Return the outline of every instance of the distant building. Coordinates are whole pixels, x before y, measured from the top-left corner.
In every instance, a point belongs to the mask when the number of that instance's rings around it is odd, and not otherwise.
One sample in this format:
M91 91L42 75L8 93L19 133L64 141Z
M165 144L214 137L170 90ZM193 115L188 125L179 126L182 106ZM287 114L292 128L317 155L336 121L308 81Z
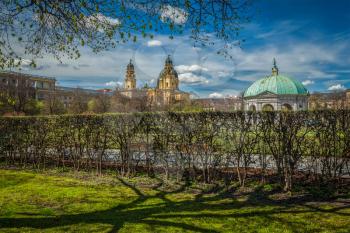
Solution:
M314 93L310 95L308 104L310 110L335 109L333 110L342 109L350 109L350 89L348 89L348 90L329 93Z
M56 78L5 71L0 72L0 95L6 93L12 96L22 99L30 98L42 101L57 99L61 101L66 108L70 107L75 97L80 95L87 102L92 98L99 95L104 95L113 96L117 99L119 98L121 102L116 101L116 104L125 105L123 111L128 111L128 105L134 105L134 111L140 111L149 110L148 106L153 108L172 105L178 103L186 103L190 101L190 93L179 90L180 80L169 55L165 61L164 67L158 77L156 87L152 88L146 85L142 88L137 88L137 82L135 68L131 60L127 66L123 88L115 90L107 89L94 90L81 88L75 88L56 86ZM312 110L325 109L350 109L350 90L341 91L329 93L314 93L310 95L306 88L298 81L280 74L275 59L272 70L272 74L255 82L246 90L242 96L234 97L194 99L191 102L205 110L210 111L269 110L304 110L308 109ZM114 111L120 111L116 107Z
M0 74L0 92L6 92L13 95L20 92L23 97L28 98L32 98L41 101L49 100L51 98L57 98L63 103L65 107L69 107L71 102L73 101L73 96L76 91L80 91L88 95L92 95L107 94L111 96L112 90L108 89L98 90L94 90L78 88L73 88L57 86L55 78L43 76L27 74L17 72L7 71L2 71Z
M86 98L86 102L87 102L94 97L101 95L105 95L112 96L113 94L113 90L107 88L94 90L93 89L79 88L80 87L74 88L68 87L56 86L55 94L56 92L56 94L59 98L66 108L70 107L75 95L80 94L84 95Z
M196 99L192 100L192 104L200 106L203 110L208 111L239 111L243 110L243 101L242 97L229 97L225 98L204 98Z
M127 66L126 76L124 82L124 88L117 92L131 99L136 98L145 98L150 106L159 106L170 105L178 102L189 101L190 99L190 94L179 90L179 82L178 75L176 71L173 66L173 63L169 55L165 61L165 65L158 78L157 83L157 87L153 88L146 86L142 88L136 88L136 78L134 66L131 60Z
M135 69L133 64L131 60L127 66L127 68L124 83L124 87L121 89L116 91L120 94L131 99L148 97L147 96L148 88L141 88L141 89L136 87L136 78Z
M296 111L299 110L306 110L308 107L308 99L309 93L302 83L296 80L280 74L274 58L274 64L271 75L256 81L244 92L244 109L254 111L265 111L292 110Z
M8 71L0 72L1 85L3 92L4 90L11 91L15 90L24 93L28 92L28 97L34 98L38 100L44 100L50 93L54 92L56 80L54 78L42 76L25 74L17 72Z

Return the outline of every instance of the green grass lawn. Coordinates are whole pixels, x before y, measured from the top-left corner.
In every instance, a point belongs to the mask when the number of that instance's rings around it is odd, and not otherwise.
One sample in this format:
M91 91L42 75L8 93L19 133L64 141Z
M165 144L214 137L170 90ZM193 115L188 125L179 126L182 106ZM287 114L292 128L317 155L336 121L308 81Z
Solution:
M7 170L1 169L0 174L0 232L152 232L350 232L350 200L326 202L288 201L275 201L260 188L252 189L245 192L234 190L225 191L218 189L214 192L206 192L206 187L200 185L188 187L177 184L170 185L159 180L140 177L129 179L120 179L112 175L107 175L100 177L85 173L63 173L52 171L38 173L30 171Z

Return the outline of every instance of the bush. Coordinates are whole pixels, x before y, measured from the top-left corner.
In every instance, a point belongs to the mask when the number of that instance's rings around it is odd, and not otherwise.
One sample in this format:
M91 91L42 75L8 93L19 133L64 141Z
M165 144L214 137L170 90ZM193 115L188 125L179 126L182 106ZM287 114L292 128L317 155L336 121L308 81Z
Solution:
M117 170L120 174L129 176L140 170L151 176L156 172L165 174L166 178L173 177L178 180L185 179L210 183L220 178L230 179L237 177L241 186L245 185L246 178L258 170L262 177L274 171L286 191L292 189L293 179L301 172L317 179L329 180L339 178L348 172L350 153L350 111L286 112L186 112L118 114L45 116L37 117L0 117L0 153L6 162L23 166L31 165L40 168L50 165L60 167L70 166L76 169L96 170L99 174L105 168ZM233 176L232 172L238 175Z

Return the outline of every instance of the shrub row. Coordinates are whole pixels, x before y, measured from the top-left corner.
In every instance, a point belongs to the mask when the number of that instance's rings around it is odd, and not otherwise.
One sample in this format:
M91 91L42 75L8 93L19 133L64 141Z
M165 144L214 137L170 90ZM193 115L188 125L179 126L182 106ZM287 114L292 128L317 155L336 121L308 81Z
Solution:
M161 171L166 177L173 176L179 179L185 178L190 180L199 179L205 182L211 182L218 178L219 172L234 170L241 185L243 186L250 168L259 169L262 179L271 171L277 173L285 190L291 190L293 182L293 175L300 171L316 179L331 180L349 174L350 146L350 111L291 112L211 112L189 113L153 113L49 116L45 117L0 117L0 155L6 163L41 168L47 166L72 166L75 170L84 169L96 170L100 174L103 167L111 166L116 168L121 175L132 175L137 167L142 167L150 174Z

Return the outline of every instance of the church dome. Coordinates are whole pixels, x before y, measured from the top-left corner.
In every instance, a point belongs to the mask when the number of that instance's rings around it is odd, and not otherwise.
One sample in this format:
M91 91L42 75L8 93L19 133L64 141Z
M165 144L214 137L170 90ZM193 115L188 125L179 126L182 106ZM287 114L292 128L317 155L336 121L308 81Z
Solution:
M244 97L253 97L265 93L270 93L278 95L307 95L308 91L307 90L302 83L292 78L278 74L278 69L274 60L274 66L272 70L272 75L266 77L258 80L253 83L244 93Z
M170 55L169 54L165 61L165 65L163 69L160 73L157 82L157 89L176 90L178 89L179 83L178 73L176 71L173 66L173 63L170 57Z
M166 75L171 75L175 77L177 80L178 78L178 74L176 70L174 69L172 60L171 59L169 54L168 57L167 57L165 62L165 66L162 71L161 71L159 75L159 79L163 79Z

